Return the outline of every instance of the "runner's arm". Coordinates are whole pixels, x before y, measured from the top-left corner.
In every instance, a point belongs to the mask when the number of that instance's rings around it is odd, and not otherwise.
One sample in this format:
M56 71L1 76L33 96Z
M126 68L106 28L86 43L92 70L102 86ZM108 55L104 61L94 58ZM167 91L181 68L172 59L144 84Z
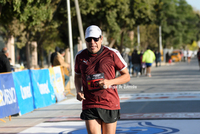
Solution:
M103 86L108 88L109 86L114 85L118 85L126 83L129 81L130 81L130 76L128 72L128 69L126 68L121 71L120 72L121 76L118 77L110 80L105 79L100 81L99 80L99 84L103 89Z
M82 84L82 80L81 75L79 75L75 74L75 84L77 96L77 100L79 100L80 101L85 100L83 91L81 90Z

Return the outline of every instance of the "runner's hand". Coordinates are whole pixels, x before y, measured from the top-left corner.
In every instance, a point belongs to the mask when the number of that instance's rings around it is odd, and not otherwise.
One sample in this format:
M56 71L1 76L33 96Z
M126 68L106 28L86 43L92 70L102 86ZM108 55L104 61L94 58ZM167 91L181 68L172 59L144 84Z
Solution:
M99 85L102 89L106 89L110 87L109 80L105 79L99 81Z
M77 100L81 101L84 100L85 100L85 99L83 91L81 91L77 93Z

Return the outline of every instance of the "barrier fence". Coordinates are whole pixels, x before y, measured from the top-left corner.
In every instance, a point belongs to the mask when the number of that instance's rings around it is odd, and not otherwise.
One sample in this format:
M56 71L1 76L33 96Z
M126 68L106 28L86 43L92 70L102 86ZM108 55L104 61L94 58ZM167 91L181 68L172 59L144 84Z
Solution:
M61 67L60 66L56 66L48 69L41 69L35 70L33 69L29 70L25 70L17 72L8 73L0 74L0 122L1 121L6 122L1 118L8 117L11 121L11 115L13 115L19 113L22 115L32 111L35 109L45 107L51 105L64 99L65 97L65 91L63 75L61 71Z

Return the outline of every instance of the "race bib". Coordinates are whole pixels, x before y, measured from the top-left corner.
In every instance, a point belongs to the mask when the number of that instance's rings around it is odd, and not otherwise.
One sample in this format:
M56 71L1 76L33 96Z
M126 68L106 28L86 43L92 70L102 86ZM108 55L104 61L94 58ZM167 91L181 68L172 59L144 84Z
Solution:
M102 89L101 88L99 85L99 81L104 79L104 73L100 73L98 74L88 75L86 76L87 80L88 90L93 91Z

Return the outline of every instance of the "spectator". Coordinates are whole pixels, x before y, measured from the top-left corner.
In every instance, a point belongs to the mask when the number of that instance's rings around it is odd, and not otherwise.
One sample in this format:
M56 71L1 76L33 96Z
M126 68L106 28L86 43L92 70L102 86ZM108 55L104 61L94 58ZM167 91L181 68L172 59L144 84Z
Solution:
M53 67L53 63L55 56L56 58L57 52L59 52L60 48L59 47L55 47L55 52L52 53L50 59L51 64Z
M11 58L8 58L8 59L10 63L11 71L14 72L15 70L14 66L11 64Z
M192 51L188 50L187 51L187 60L189 65L191 60L192 55Z
M0 53L0 73L7 72L11 72L11 68L10 63L8 58L9 52L8 54L8 50L5 46Z
M136 73L137 78L140 74L140 70L141 62L140 55L139 55L137 50L135 49L132 54L132 59L133 69L133 73Z
M132 71L134 70L132 70L133 66L132 61L132 56L130 55L128 55L129 61L129 65L128 66L130 77L132 75Z
M126 49L124 49L124 50L121 55L122 55L123 58L127 64L129 63L129 59L128 54L126 51Z
M69 69L70 65L69 67L69 64L64 61L65 51L64 49L60 49L58 53L57 51L56 57L55 55L53 62L53 66L59 66L64 67L62 69L64 70L61 72L65 72L64 69ZM69 80L69 76L66 76L68 75L64 73L65 84L65 88Z
M187 59L187 51L185 49L183 52L184 59L183 57L184 63Z
M145 62L142 62L142 58L144 53L143 50L141 50L140 55L141 66L140 71L141 75L145 73L145 70L146 66Z
M158 68L158 61L160 65L159 66L161 66L161 55L159 51L157 49L155 52L156 60L155 59L156 64L156 68L157 66Z
M200 47L197 53L197 55L199 66L199 71L200 69Z
M171 58L170 57L169 52L167 52L166 55L166 63L168 63Z

